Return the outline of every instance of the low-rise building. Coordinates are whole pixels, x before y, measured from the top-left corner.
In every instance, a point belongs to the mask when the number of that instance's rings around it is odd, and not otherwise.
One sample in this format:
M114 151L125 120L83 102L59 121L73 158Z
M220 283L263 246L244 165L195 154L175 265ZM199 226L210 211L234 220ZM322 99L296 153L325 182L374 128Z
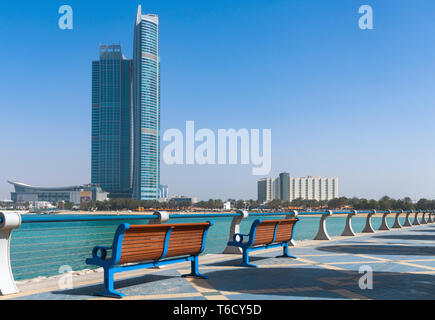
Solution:
M168 201L173 201L177 203L182 203L180 202L187 203L185 202L189 203L194 204L198 202L197 200L198 199L194 197L176 196L172 198Z
M79 205L83 202L90 201L103 201L108 199L108 193L104 192L98 185L88 184L79 186L59 187L41 187L33 186L18 182L7 181L14 186L16 192L11 192L11 200L15 203L23 203L27 202L32 203L37 202L41 202L57 203L61 201L74 203L75 205Z

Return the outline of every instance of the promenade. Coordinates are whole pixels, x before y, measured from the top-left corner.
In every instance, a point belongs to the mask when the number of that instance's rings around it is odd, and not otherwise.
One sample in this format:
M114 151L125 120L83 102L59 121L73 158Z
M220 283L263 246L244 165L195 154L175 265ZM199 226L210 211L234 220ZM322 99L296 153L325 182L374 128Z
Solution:
M200 257L200 271L210 277L208 280L179 277L190 271L190 263L181 263L161 268L155 268L132 272L126 272L115 275L115 289L127 295L123 300L134 299L146 300L151 299L223 300L306 299L435 299L435 225L429 224L391 231L377 231L373 234L359 234L355 237L334 237L329 241L299 241L290 250L291 254L296 255L299 259L274 258L281 253L280 249L263 250L251 253L251 262L259 266L259 268L238 267L242 257L238 255L210 254ZM17 282L20 293L1 297L0 299L74 300L105 299L91 295L102 289L103 272L91 272L81 275L73 276L73 289L59 289L59 277L38 281ZM363 275L359 271L362 266L373 269L373 289L362 290L359 286L359 280Z

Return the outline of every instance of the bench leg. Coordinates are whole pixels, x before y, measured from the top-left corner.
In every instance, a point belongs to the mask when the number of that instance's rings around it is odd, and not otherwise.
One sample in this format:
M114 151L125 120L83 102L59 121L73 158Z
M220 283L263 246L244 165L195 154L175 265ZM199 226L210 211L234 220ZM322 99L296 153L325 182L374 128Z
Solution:
M104 268L104 290L100 292L95 293L95 295L100 296L116 298L121 298L125 296L125 294L118 292L114 290L114 284L113 277L114 273L112 269L108 268Z
M249 250L247 249L243 249L243 261L242 265L247 267L251 267L258 268L258 266L250 263L249 260Z
M283 255L279 256L276 257L278 258L283 257L294 258L292 259L297 259L297 257L290 255L289 254L289 247L288 243L284 243L283 246Z
M208 277L204 275L199 273L199 267L198 260L198 256L194 256L192 261L191 262L191 273L189 274L182 275L182 277L189 277L189 276L202 278L204 279L208 279Z

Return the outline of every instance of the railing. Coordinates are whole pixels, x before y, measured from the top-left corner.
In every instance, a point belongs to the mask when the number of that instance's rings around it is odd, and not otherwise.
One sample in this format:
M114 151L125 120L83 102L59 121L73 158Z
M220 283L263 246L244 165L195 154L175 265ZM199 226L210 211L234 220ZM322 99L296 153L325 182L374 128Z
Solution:
M228 235L228 242L233 239L234 234L240 233L241 223L249 217L260 217L285 216L285 218L311 216L320 216L318 231L313 240L331 240L327 228L327 219L334 215L346 215L345 225L341 236L356 236L352 226L352 217L366 215L365 226L361 233L375 233L371 222L374 214L382 214L382 221L378 230L390 230L387 221L387 216L395 215L394 223L391 228L397 229L435 222L435 211L409 211L397 210L377 211L373 210L365 211L333 211L329 210L320 212L297 212L249 213L243 210L237 213L193 214L169 214L163 211L150 215L131 215L87 216L83 217L63 215L43 216L22 216L18 213L8 212L0 212L0 295L16 293L17 289L11 267L11 252L10 247L12 234L16 235L13 254L15 262L31 263L32 271L27 271L27 275L38 273L38 270L57 270L60 263L68 257L73 257L80 263L75 267L80 267L94 245L111 244L116 226L112 223L129 221L136 222L142 221L152 224L166 223L170 220L189 219L232 218L231 224ZM240 248L227 246L222 253L229 254L241 254ZM26 278L26 270L22 271L18 268L14 275L19 278ZM403 226L399 220L400 215L404 215L404 221ZM414 220L411 225L409 218L414 213ZM35 254L42 255L42 258L35 258ZM93 222L98 225L85 225ZM48 242L40 242L41 238ZM294 240L291 245L295 245Z

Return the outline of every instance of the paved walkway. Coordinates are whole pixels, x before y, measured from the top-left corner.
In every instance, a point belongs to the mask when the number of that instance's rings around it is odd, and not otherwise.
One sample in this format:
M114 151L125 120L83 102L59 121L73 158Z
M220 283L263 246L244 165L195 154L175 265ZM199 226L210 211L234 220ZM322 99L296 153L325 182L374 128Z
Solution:
M240 256L219 254L200 257L200 271L209 276L208 280L180 277L181 274L188 273L190 264L182 263L162 268L147 269L137 272L122 273L115 276L115 289L128 295L123 299L206 299L211 300L246 299L250 300L273 299L435 299L435 225L431 224L392 231L379 232L369 235L358 234L357 237L337 237L330 241L310 241L298 242L296 247L291 248L291 254L296 255L299 259L274 258L281 253L279 249L253 252L251 262L257 264L259 268L247 268L237 266L241 261ZM20 293L0 298L1 299L41 299L45 300L58 299L101 299L91 294L102 289L102 272L97 272L73 278L74 289L60 290L57 279L19 285ZM358 272L362 266L369 267L373 270L373 289L362 290L359 286L360 278L364 275Z

